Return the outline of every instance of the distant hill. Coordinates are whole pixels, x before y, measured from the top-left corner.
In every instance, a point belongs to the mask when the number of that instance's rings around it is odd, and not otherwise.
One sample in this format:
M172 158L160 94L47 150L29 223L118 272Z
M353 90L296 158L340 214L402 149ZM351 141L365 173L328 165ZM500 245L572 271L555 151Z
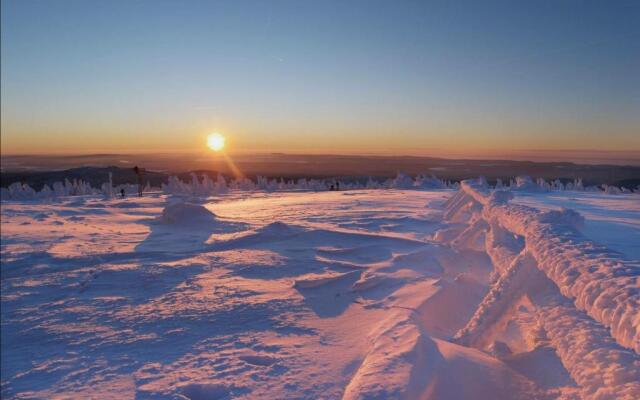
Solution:
M377 156L298 155L271 154L267 155L235 157L234 164L246 177L254 178L258 175L273 178L295 179L300 178L325 178L340 177L344 180L365 180L369 177L383 179L394 176L399 172L415 175L419 174L434 175L442 179L454 181L484 176L492 183L499 178L506 182L520 174L547 180L559 179L565 183L580 177L585 185L598 185L605 184L634 189L640 185L640 166L575 164L568 162L543 162L500 160L458 160L421 157ZM5 166L0 174L1 186L5 187L14 182L25 182L38 191L43 185L66 179L81 179L96 187L107 181L110 172L113 176L114 184L137 183L132 166L136 164L149 167L142 181L156 187L167 181L170 175L175 175L186 181L193 170L197 175L207 174L214 179L219 172L228 177L232 176L230 167L223 159L173 158L142 156L129 160L123 155L102 155L100 162L113 161L121 166L80 166L68 168L62 166L85 161L89 158L69 159L47 157L46 163L36 157L8 160L13 162L12 167ZM97 162L94 156L91 161Z

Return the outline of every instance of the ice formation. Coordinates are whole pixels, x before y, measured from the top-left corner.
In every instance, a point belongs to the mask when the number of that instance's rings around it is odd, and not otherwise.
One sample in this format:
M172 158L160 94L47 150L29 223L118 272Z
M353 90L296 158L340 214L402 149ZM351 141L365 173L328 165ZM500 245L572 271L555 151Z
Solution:
M535 306L538 323L546 333L568 371L582 388L583 398L635 398L640 392L640 276L637 264L594 244L582 236L578 230L583 222L582 216L572 210L542 212L526 206L509 204L509 196L490 192L482 182L466 181L461 183L461 189L450 201L448 206L454 215L463 211L458 205L466 202L477 205L475 209L491 226L491 232L487 237L487 252L492 258L500 275L468 324L456 336L459 343L488 349L500 324L518 306L520 299L526 296ZM519 187L531 186L526 182Z

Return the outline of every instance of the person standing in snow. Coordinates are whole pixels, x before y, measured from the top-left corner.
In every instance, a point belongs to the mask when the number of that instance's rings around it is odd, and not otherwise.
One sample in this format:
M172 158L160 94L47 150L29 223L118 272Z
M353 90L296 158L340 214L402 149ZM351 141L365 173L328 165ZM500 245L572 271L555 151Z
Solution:
M123 187L120 192L121 192L121 195L122 199L125 199L125 190Z
M142 190L143 192L142 183L142 174L143 170L136 165L133 169L137 177L138 187L138 193L139 197L142 197Z

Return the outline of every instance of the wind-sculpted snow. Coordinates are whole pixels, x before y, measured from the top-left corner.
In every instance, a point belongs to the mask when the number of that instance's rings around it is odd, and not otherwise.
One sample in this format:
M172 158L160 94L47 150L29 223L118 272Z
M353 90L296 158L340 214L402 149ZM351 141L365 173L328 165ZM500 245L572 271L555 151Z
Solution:
M532 272L531 259L527 254L523 253L516 257L508 268L491 288L489 292L477 309L473 317L467 324L465 328L459 331L456 335L457 342L466 345L481 348L487 348L491 343L487 338L491 338L491 329L496 326L499 320L512 313L513 309L519 305L517 300L526 293L526 288L530 284Z
M595 319L611 329L612 336L622 345L633 349L640 354L640 270L637 264L623 259L617 254L594 244L581 236L577 229L583 222L581 216L572 210L541 212L529 207L497 202L468 182L463 182L462 189L476 200L485 204L482 213L486 220L496 220L507 229L525 238L527 249L537 261L538 266L559 288L563 295L575 300L576 306L585 311Z
M343 400L376 399L484 399L518 400L547 398L545 393L537 388L534 384L502 363L478 351L435 339L430 338L422 329L407 310L396 309L372 331L368 339L371 344L370 349L345 391Z
M548 292L537 293L537 315L541 325L569 372L580 387L583 399L623 399L632 400L637 399L640 392L640 358L632 351L621 347L611 338L606 329L588 316L574 307L571 301L561 295L550 285L546 285ZM542 280L547 278L542 276L537 279Z
M457 333L456 338L458 343L481 348L489 348L495 336L494 330L500 329L500 320L513 314L513 310L520 305L519 299L527 295L536 305L536 319L565 365L567 369L581 388L582 397L586 399L635 399L640 390L640 358L630 350L623 348L611 338L606 329L573 306L570 300L561 295L553 283L536 268L536 263L532 256L525 252L512 263L510 268L491 289L466 327Z
M540 200L559 190L558 184L534 191L525 179L518 190L495 191L484 181L463 183L461 190L450 191L429 178L416 179L401 175L387 182L368 181L367 189L331 191L308 180L294 183L261 178L256 181L195 178L187 183L172 179L166 194L158 191L140 197L117 199L110 184L103 192L42 202L29 197L2 202L1 234L2 344L2 398L261 399L266 398L329 399L640 399L638 354L627 345L637 340L637 273L633 262L580 236L582 223L589 228L590 217L566 210L529 208L515 203L524 194ZM633 220L633 195L571 192L570 197L600 199L619 208L622 217Z
M543 328L567 369L581 388L582 397L590 399L636 399L640 394L640 272L636 263L624 259L618 254L596 245L582 237L578 230L584 223L583 217L573 210L543 211L520 205L507 204L511 196L488 191L484 184L464 181L456 203L450 204L452 212L460 212L454 205L462 203L464 198L482 207L480 215L491 223L492 231L487 237L487 252L497 267L510 261L508 268L499 269L500 275L466 327L456 334L457 343L488 349L524 297L535 304L538 324ZM515 241L505 232L510 232L524 238L524 246Z
M213 223L217 217L205 207L199 204L186 203L182 202L177 202L172 204L167 205L162 212L161 221L166 224L189 225L207 223Z

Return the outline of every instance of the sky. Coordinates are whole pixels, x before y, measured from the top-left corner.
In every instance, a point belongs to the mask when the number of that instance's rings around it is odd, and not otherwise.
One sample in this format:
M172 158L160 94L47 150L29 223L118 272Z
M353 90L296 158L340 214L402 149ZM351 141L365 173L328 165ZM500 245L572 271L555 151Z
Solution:
M205 148L207 134L216 131L226 135L228 151L427 155L552 152L561 158L564 150L596 152L640 151L640 2L636 1L268 1L180 1L2 0L1 31L2 154L183 151Z

